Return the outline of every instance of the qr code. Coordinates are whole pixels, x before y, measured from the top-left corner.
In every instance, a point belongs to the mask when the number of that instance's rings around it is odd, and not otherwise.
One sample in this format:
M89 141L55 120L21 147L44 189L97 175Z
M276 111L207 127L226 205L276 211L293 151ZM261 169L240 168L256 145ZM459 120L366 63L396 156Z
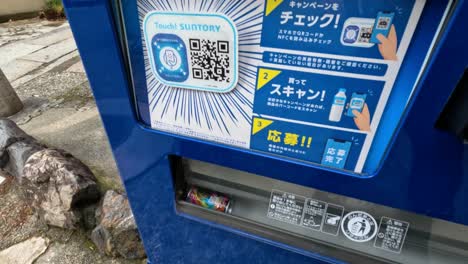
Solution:
M230 82L230 63L229 42L220 40L216 41L205 39L190 39L190 54L193 78L195 79L210 80L220 82Z
M381 19L380 17L376 28L379 29L387 29L390 23L390 18L386 17L381 17Z

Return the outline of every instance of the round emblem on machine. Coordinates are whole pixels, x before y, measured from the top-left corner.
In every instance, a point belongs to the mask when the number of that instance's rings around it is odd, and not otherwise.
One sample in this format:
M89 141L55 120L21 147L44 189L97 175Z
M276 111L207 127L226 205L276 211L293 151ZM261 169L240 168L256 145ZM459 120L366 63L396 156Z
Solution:
M341 224L341 228L344 235L349 239L356 242L366 242L374 238L377 232L377 223L375 219L369 214L365 212L361 211L354 211L345 215Z

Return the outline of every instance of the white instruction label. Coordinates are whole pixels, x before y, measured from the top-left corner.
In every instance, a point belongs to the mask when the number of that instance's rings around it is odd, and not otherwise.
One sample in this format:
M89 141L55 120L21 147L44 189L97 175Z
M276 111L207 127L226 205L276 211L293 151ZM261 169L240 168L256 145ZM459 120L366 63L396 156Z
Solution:
M302 226L310 228L319 231L321 228L323 221L327 205L325 202L320 201L308 198L306 201L304 209L304 213L302 222Z
M305 197L297 195L276 190L272 190L267 216L270 218L280 221L296 225L300 225L304 209Z
M396 253L400 253L402 249L406 236L407 232L409 228L409 224L410 223L386 217L382 217L380 223L377 236L374 245L377 248L379 248Z

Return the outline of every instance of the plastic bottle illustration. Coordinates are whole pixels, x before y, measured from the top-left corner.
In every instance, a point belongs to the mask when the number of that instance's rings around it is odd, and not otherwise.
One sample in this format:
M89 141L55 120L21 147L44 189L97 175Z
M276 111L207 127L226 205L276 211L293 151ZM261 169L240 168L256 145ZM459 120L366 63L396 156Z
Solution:
M341 119L344 108L347 98L346 93L346 89L342 88L340 88L338 93L336 94L335 94L333 102L329 116L329 120L333 122L339 122Z

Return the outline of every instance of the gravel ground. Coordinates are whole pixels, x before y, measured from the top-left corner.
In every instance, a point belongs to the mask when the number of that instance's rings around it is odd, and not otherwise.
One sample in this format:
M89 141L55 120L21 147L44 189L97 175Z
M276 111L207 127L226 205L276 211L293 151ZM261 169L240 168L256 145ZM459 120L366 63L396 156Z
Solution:
M33 263L38 264L97 264L101 263L106 264L141 264L146 263L145 260L127 260L120 258L111 258L100 254L89 238L89 233L81 230L67 230L53 227L49 227L39 220L33 209L23 198L21 190L12 177L0 172L0 175L6 176L6 181L0 185L0 238L0 251L26 240L31 237L38 236L48 238L51 242L45 253Z
M56 60L42 64L30 71L15 69L26 74L17 78L12 84L25 105L23 110L10 118L19 124L21 128L48 146L64 149L87 164L95 174L102 191L110 189L123 189L117 169L85 74L77 50L62 55ZM0 251L35 236L51 239L47 251L33 263L38 264L50 263L55 264L93 264L97 263L114 264L144 264L146 260L131 261L119 258L111 258L100 254L89 239L89 233L77 230L73 231L49 227L41 222L32 208L23 198L22 191L13 178L0 171L0 176L5 176L6 180L0 184ZM2 47L34 41L42 42L57 39L65 39L61 34L71 35L68 26L64 21L50 22L36 19L0 24L0 54ZM23 60L18 58L11 62Z
M0 187L0 250L7 248L47 229L47 226L40 221L39 220L33 209L23 198L22 193L12 177L7 176L5 182Z
M16 91L20 98L25 99L31 97L39 97L51 99L63 98L68 96L72 92L81 85L87 83L87 79L85 73L61 72L57 73L53 72L48 72L16 88ZM85 95L87 100L92 100L92 97L89 92L89 86L85 86L79 91L77 91L75 97L69 98L70 101L84 99L80 96Z

